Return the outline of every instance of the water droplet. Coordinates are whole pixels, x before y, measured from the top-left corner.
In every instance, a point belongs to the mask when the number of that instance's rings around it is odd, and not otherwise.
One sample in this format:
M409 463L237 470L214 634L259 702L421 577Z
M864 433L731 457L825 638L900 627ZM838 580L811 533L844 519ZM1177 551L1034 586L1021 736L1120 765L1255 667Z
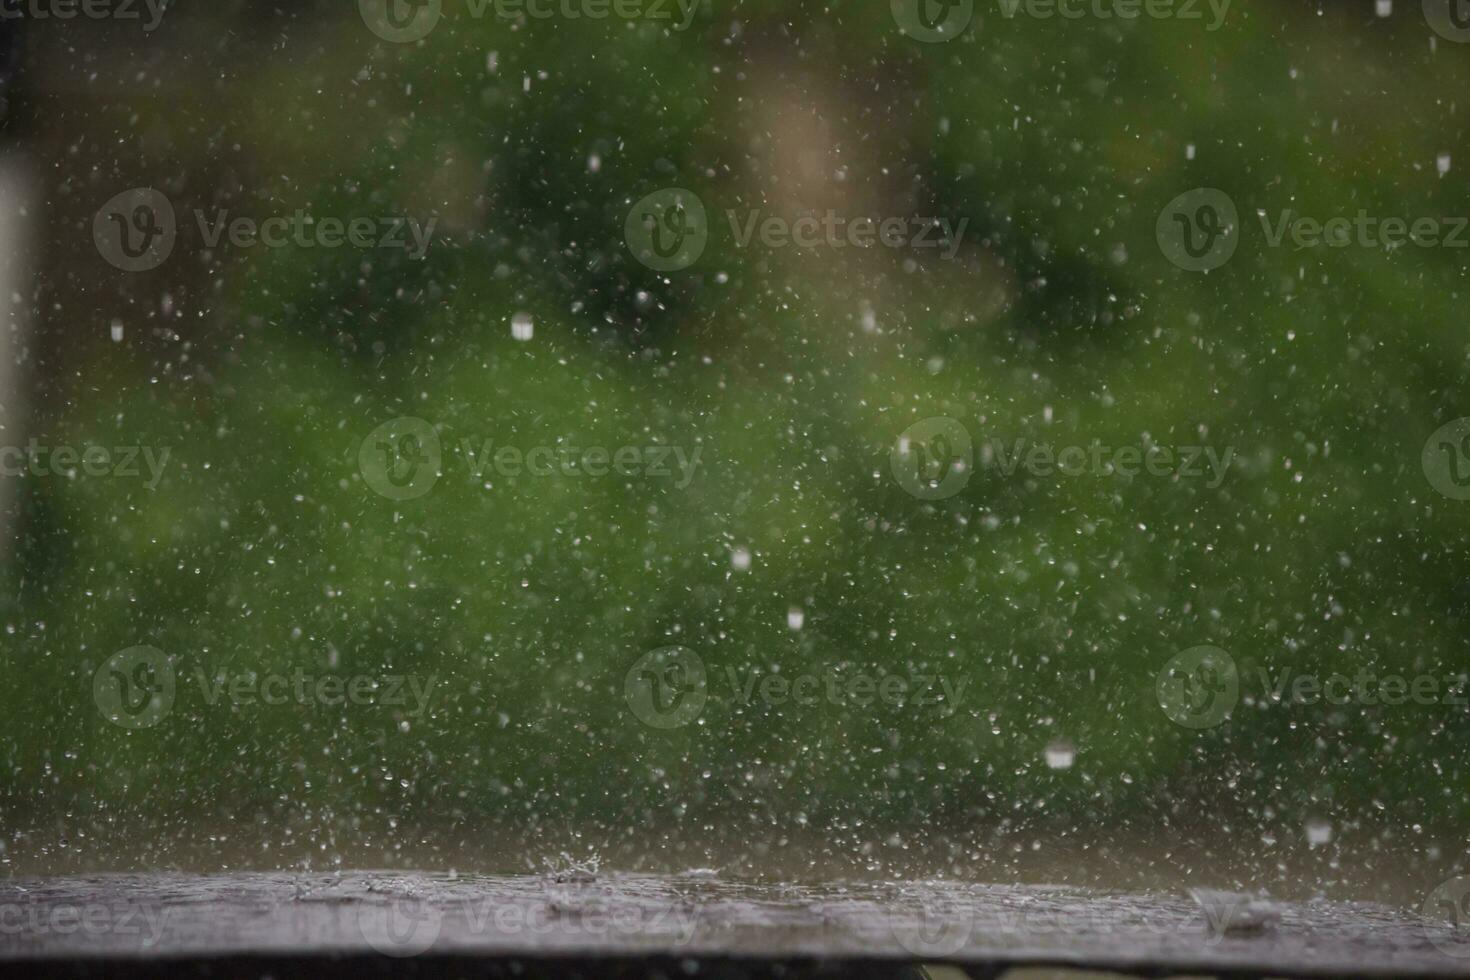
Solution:
M752 559L751 552L747 549L742 547L733 549L730 556L731 567L738 571L744 571L749 569L751 565Z
M513 338L518 341L530 341L534 335L534 320L531 314L523 312L517 312L512 318L511 326Z
M1063 770L1070 769L1075 762L1076 750L1073 744L1065 739L1059 739L1048 744L1045 750L1045 759L1048 767L1054 770Z
M787 619L788 628L793 631L798 631L802 629L804 625L805 614L803 609L799 607L793 606L788 610Z

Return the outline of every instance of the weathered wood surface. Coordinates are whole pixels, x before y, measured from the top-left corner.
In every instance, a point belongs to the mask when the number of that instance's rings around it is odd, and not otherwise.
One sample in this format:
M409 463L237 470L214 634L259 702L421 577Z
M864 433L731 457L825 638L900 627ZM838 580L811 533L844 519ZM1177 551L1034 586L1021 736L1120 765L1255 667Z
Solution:
M779 885L722 880L712 875L658 876L635 875L497 877L357 872L337 874L118 875L10 880L0 885L0 966L128 965L226 962L250 956L277 963L347 958L396 964L427 976L433 964L546 960L624 961L655 957L675 963L726 958L837 963L858 966L897 959L970 964L983 970L1018 964L1059 964L1146 974L1309 976L1470 976L1470 935L1403 911L1365 904L1289 904L1225 895L1123 895L1074 889L944 883Z

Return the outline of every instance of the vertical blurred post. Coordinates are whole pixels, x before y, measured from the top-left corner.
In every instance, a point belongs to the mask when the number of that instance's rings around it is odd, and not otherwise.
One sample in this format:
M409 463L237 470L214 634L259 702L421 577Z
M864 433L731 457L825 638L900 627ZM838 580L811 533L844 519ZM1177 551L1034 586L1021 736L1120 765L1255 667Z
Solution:
M21 142L16 138L13 115L14 86L20 51L20 21L7 19L0 27L0 448L24 446L23 423L27 403L22 361L29 356L28 332L35 292L33 282L38 229L35 224L40 203L34 176ZM0 560L8 553L13 524L16 483L0 472ZM0 455L0 465L13 465L13 454Z

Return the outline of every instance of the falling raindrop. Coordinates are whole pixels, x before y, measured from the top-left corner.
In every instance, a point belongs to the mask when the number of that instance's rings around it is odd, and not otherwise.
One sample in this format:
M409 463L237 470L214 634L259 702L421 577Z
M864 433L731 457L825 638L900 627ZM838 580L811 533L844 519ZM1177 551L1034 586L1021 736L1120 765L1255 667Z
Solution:
M1064 739L1057 739L1046 746L1045 753L1045 760L1049 768L1056 770L1063 770L1070 769L1074 763L1076 754L1075 746L1068 740Z
M512 335L515 340L524 342L532 340L534 334L534 321L531 313L519 312L513 316L511 321Z

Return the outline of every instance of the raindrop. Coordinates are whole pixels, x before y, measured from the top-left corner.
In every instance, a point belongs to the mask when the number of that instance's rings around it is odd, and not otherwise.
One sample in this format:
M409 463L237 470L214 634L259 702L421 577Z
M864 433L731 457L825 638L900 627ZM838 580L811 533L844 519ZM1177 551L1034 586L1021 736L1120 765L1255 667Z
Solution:
M1054 770L1063 770L1070 769L1074 763L1076 752L1074 745L1066 739L1059 739L1049 743L1045 750L1045 758L1047 766Z
M534 321L531 313L519 312L512 317L511 325L513 338L518 341L530 341L534 335Z

